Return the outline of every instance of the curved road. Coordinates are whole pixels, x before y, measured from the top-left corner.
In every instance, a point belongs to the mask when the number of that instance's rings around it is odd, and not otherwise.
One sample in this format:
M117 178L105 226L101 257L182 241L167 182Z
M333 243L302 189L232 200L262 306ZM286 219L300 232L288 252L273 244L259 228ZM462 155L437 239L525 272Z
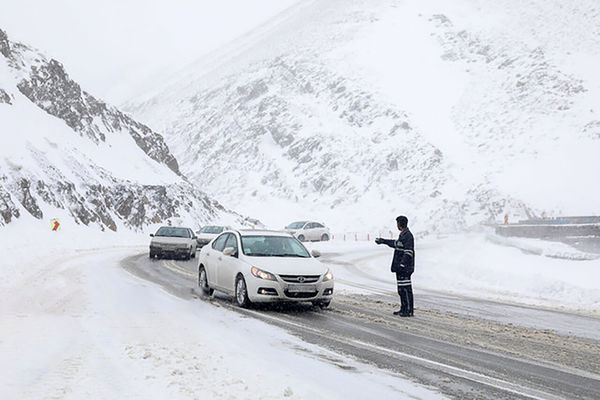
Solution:
M360 282L337 280L338 284L360 287L366 294L337 293L333 303L328 310L315 309L307 305L292 305L262 306L248 310L237 308L229 297L222 295L206 298L197 291L197 261L151 260L146 253L124 258L121 265L129 272L160 285L169 292L185 299L200 299L283 328L309 342L408 377L422 384L435 387L449 397L464 399L492 398L497 399L600 399L600 319L550 311L432 293L419 294L419 306L415 318L400 318L390 314L397 306L397 296L392 292ZM334 254L324 254L328 262L337 263L340 268L354 268L351 262L336 262ZM341 368L350 368L338 360L328 359Z

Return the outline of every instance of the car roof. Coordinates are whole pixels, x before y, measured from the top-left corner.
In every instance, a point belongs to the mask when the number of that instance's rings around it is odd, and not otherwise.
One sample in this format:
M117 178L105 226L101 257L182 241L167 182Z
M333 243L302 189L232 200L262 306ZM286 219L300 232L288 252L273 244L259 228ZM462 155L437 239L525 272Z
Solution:
M238 230L237 232L242 236L281 236L292 237L292 235L288 233L283 231L273 230L260 230L244 229L242 230Z
M186 229L190 229L191 231L191 228L179 226L162 226L158 229L163 228L169 228Z

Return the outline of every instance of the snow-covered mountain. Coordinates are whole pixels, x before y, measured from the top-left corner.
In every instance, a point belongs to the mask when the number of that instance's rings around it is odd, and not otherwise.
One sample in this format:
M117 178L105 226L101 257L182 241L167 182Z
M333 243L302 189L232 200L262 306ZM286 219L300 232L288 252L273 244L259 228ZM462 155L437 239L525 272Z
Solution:
M408 214L419 231L451 230L508 216L513 220L530 215L599 213L598 190L593 184L600 172L600 79L596 71L600 65L600 9L594 1L563 2L538 0L524 4L518 1L418 2L342 0L302 3L214 56L209 62L199 63L181 72L180 79L126 106L136 117L161 132L181 164L181 170L226 205L276 225L301 217L317 218L344 229L377 229L393 225L393 217L399 213Z
M65 214L71 217L78 223L116 230L121 226L138 229L148 224L167 222L184 222L196 226L215 219L242 222L243 218L229 211L192 184L180 173L178 164L161 135L83 90L67 73L61 63L53 59L48 59L40 52L23 44L9 40L5 32L0 29L0 138L0 226L28 214L39 220Z

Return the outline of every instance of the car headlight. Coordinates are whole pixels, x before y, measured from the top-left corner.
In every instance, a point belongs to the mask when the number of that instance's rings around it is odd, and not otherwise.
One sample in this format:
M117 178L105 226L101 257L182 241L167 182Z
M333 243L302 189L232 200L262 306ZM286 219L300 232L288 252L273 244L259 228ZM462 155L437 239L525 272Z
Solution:
M271 280L276 281L276 279L274 275L268 272L262 270L256 267L252 267L251 270L252 275L258 278L266 280Z
M324 283L326 281L332 280L333 278L333 271L330 269L329 268L323 279Z

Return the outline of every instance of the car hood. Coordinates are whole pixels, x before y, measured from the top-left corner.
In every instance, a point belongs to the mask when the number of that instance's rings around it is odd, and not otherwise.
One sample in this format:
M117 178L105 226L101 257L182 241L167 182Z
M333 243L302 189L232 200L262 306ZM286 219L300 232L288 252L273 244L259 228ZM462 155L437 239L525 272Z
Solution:
M188 244L188 243L190 239L186 238L174 237L167 237L159 236L161 237L156 237L152 238L151 243L152 244Z
M319 261L314 258L282 257L246 257L245 260L253 266L275 274L294 275L321 275L327 273L327 267Z

